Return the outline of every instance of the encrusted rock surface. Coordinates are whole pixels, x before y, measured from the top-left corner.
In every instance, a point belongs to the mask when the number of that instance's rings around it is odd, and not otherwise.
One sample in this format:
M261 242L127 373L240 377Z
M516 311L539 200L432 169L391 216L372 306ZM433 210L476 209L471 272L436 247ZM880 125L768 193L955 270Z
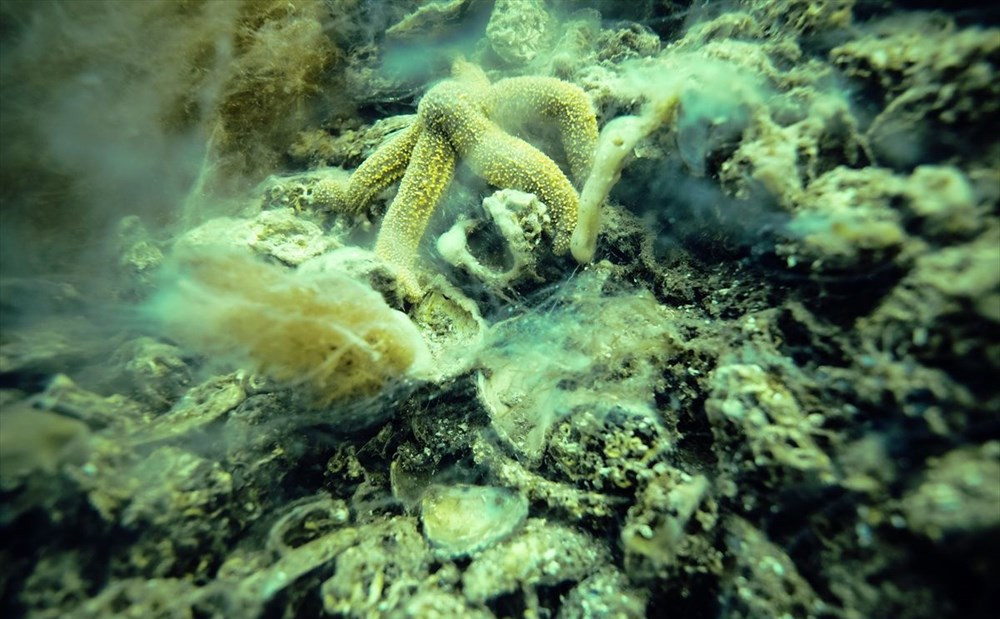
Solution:
M1000 36L995 12L965 3L748 0L727 3L585 0L235 0L224 2L3 2L0 128L0 615L14 617L640 618L645 617L986 618L995 615L1000 551L1000 124ZM420 267L415 287L376 237ZM381 236L389 204L399 231Z

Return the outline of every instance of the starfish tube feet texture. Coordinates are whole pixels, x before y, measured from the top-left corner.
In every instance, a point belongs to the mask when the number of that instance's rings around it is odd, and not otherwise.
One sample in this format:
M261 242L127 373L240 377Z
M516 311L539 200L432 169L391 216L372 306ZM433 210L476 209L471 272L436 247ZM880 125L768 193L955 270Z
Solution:
M364 209L381 193L403 177L412 159L412 155L421 133L419 120L383 145L361 164L350 178L344 201L345 210L350 213L359 213Z
M414 147L400 187L383 220L376 243L375 254L397 268L400 282L406 295L411 298L418 297L421 292L412 268L417 256L418 246L431 215L451 180L456 163L456 156L443 136L431 131L421 131Z
M474 172L496 187L514 189L535 194L547 207L555 225L553 251L561 256L569 249L571 236L576 224L578 205L578 196L572 185L556 164L542 153L524 141L498 130L493 134L482 134L464 157Z
M525 76L500 80L490 88L489 114L503 127L513 127L527 119L556 123L574 184L581 186L590 172L598 136L597 122L590 100L584 91L575 85L552 77Z
M445 82L431 90L420 103L418 115L426 119L430 127L449 136L449 143L475 173L495 187L515 189L536 194L548 207L556 228L554 232L554 251L558 254L565 253L569 247L569 240L576 223L578 197L573 186L554 161L525 141L507 133L482 113L479 102L462 82Z
M440 82L428 91L419 104L416 122L366 160L352 175L339 201L346 212L359 212L381 192L401 178L400 189L386 213L376 243L375 254L396 267L403 290L409 298L419 297L420 289L414 269L420 243L431 216L452 179L458 159L466 160L472 171L496 187L532 192L547 205L553 223L554 253L563 254L569 250L579 208L579 197L573 184L554 161L532 145L511 133L522 120L537 120L556 125L574 180L581 184L590 172L597 135L596 120L588 97L580 88L554 78L538 77L509 78L492 85L479 67L463 61L456 61L452 78Z

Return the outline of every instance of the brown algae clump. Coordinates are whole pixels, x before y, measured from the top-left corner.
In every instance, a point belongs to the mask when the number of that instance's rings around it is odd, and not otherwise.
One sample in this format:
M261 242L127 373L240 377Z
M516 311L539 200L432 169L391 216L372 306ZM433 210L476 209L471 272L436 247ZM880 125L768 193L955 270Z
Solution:
M164 290L150 303L151 312L164 324L167 333L195 351L215 359L228 360L253 369L281 383L304 388L318 407L343 396L374 394L388 379L425 371L431 360L426 345L415 326L404 314L390 308L377 292L344 274L335 272L311 273L292 271L265 263L238 252L202 249L179 252L166 272Z

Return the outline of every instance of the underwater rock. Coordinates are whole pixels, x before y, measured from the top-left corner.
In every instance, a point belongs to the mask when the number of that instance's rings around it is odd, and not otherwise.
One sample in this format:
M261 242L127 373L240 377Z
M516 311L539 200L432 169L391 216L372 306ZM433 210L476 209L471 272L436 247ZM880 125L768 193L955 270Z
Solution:
M775 467L809 475L824 482L833 482L833 463L816 441L823 419L805 415L796 399L778 377L770 374L757 364L728 364L717 367L712 376L712 392L704 406L718 441L720 458L736 462L742 461L755 468Z
M556 35L557 40L550 51L537 61L540 63L547 62L547 69L539 72L566 79L570 79L584 86L586 80L582 79L588 70L593 67L597 57L596 42L601 32L601 16L597 11L581 9L562 22ZM590 87L584 89L590 91Z
M448 32L450 28L454 28L465 12L473 5L478 4L481 0L441 0L439 1L419 4L416 9L386 30L386 36L392 39L434 38Z
M37 407L37 400L23 398L0 404L0 497L0 530L8 530L19 523L32 527L41 514L60 513L75 513L81 510L87 511L85 494L74 478L76 471L88 465L99 449L100 439L88 425L71 416ZM24 571L29 565L7 554L4 570L0 570L0 579L13 571ZM55 554L50 559L57 562Z
M943 73L951 73L949 86L966 98L970 86L996 88L995 84L989 85L989 75L997 68L991 64L1000 48L997 28L974 27L959 29L951 18L941 13L915 12L896 15L867 24L861 37L833 48L830 53L832 62L853 77L879 89L887 98L884 103L914 87L942 82ZM973 102L958 107L968 111ZM991 107L980 111L984 115L990 113Z
M148 579L144 578L127 578L114 581L94 596L86 600L72 611L68 616L81 619L101 619L111 616L121 616L125 614L136 617L181 617L193 615L195 608L204 597L199 587L187 579L169 578Z
M1000 243L1000 227L990 227L969 243L943 249L918 258L910 275L901 283L901 287L911 290L936 291L944 297L939 301L931 298L933 293L927 295L921 313L926 319L925 324L932 324L951 311L969 308L973 314L992 323L1000 323L1000 272L996 268L996 250ZM900 300L893 298L887 300L887 305Z
M389 619L408 619L418 617L422 619L450 619L458 617L465 619L494 619L495 615L488 610L469 603L460 594L439 590L422 589L418 591L411 597L391 612L385 615Z
M85 363L94 356L99 356L107 347L106 336L96 331L91 321L84 315L87 309L86 300L79 290L71 284L40 278L2 277L0 281L0 314L4 328L0 343L0 374L44 375L67 371ZM95 342L95 336L102 341Z
M111 356L112 367L108 381L153 412L159 413L168 410L193 384L192 370L188 365L182 351L176 346L147 337L140 337L122 344Z
M355 544L339 553L336 559L336 570L333 576L324 581L320 589L324 609L330 613L339 613L351 618L365 618L386 612L407 601L414 594L414 585L426 579L431 555L422 535L418 532L416 519L408 517L392 517L356 527L357 540Z
M896 14L867 26L865 34L833 49L830 54L833 63L881 98L881 110L868 127L868 136L881 164L907 171L922 163L951 162L956 156L962 160L994 164L998 155L996 144L980 144L977 131L995 131L1000 110L1000 88L997 77L1000 66L1000 30L994 27L974 27L959 29L950 18L938 12Z
M161 247L154 239L139 217L133 215L124 217L119 223L116 232L116 241L119 249L118 266L122 281L119 297L128 300L137 300L145 297L152 290L155 283L155 272L162 263L164 257Z
M113 560L121 569L151 577L181 576L187 574L203 577L214 563L213 557L224 547L232 531L231 509L232 477L220 464L175 447L166 446L156 449L145 458L137 459L117 469L100 470L91 481L90 500L104 515L136 536L131 544L120 550Z
M720 165L720 181L738 198L752 197L757 184L786 209L792 210L799 205L808 205L809 201L803 192L826 171L835 165L854 166L865 156L865 144L858 131L847 100L843 96L815 94L804 103L791 99L787 104L791 109L786 118L777 110L759 107L752 114L749 126L732 155ZM878 168L864 171L878 173Z
M34 397L33 403L36 407L55 411L86 423L92 429L112 428L131 431L144 427L150 422L151 415L149 410L120 393L104 397L82 387L65 375L57 374L52 378L44 391Z
M797 238L779 244L777 251L791 267L806 260L814 271L859 270L867 266L889 263L898 253L920 251L905 230L912 230L927 238L948 241L966 238L978 231L983 222L979 217L983 207L978 203L969 181L953 167L920 166L907 178L884 169L871 167L860 170L838 167L824 174L809 184L793 217L787 226L787 233Z
M241 404L247 397L243 372L213 377L193 387L165 413L156 417L142 427L136 429L128 438L129 444L138 445L179 438L195 431L205 429Z
M345 528L332 531L295 547L288 549L275 560L264 565L256 565L256 556L248 560L236 553L220 568L220 578L209 585L206 590L221 597L224 606L229 613L235 609L245 609L243 616L259 616L262 606L293 585L304 576L330 562L339 554L358 542L358 531L352 528Z
M958 169L952 166L918 166L908 178L905 190L908 200L907 208L921 224L921 232L923 237L946 240L965 237L980 230L982 225L983 205L979 205L972 185L964 174Z
M302 545L341 527L350 521L350 512L345 501L322 494L315 497L308 497L291 505L289 509L275 522L268 534L267 550L280 557Z
M505 488L459 484L454 486L433 486L427 489L421 502L421 518L425 535L438 555L449 558L472 555L506 538L521 525L528 513L528 504L525 496Z
M213 173L208 186L259 181L279 167L281 159L294 138L296 129L308 121L311 105L326 105L345 114L351 105L336 95L342 90L342 75L334 69L342 66L344 54L330 38L328 28L330 6L319 0L308 0L291 4L276 0L230 4L221 10L231 13L230 35L234 44L216 49L210 39L189 50L176 50L176 54L190 57L186 70L190 72L204 71L202 63L218 63L226 68L224 83L214 85L219 98L206 124L213 129L212 150L205 172ZM192 102L202 95L192 91L177 103ZM191 16L202 16L204 11L189 11ZM339 88L328 88L331 78ZM210 18L199 17L207 23L214 23Z
M497 0L486 27L486 37L493 51L505 62L515 66L520 66L530 62L541 52L547 48L551 38L552 25L543 0Z
M902 223L902 213L892 206L894 199L905 192L905 181L886 170L875 168L856 170L838 167L812 182L801 198L801 203L808 206L797 211L788 225L788 231L797 237L796 241L781 246L778 251L791 267L801 262L808 262L813 270L855 270L873 264L878 265L891 260L902 248L907 239Z
M339 246L337 242L324 234L318 225L298 218L292 208L261 211L252 219L218 218L210 220L180 237L174 244L174 252L195 252L209 248L243 251L248 249L258 255L273 258L288 266L295 266Z
M27 401L22 401L4 405L0 412L0 425L4 429L0 434L0 491L7 491L22 483L27 476L37 473L55 475L64 463L74 462L80 464L86 458L90 428L82 421L53 412L35 408Z
M0 110L3 199L0 227L0 615L15 617L304 617L470 619L680 616L738 618L981 617L996 608L1000 389L1000 254L999 37L991 9L926 2L567 0L147 0L140 2L2 2L0 74L11 79ZM427 222L410 207L427 187L392 194L400 176L418 186L463 133L416 131L416 105L460 54L484 68L466 83L444 81L467 95L489 79L493 87L465 124L503 123L495 137L544 150L548 172L571 175L564 202L585 193L577 229L558 229L580 265L554 259L537 239L559 219L554 202L503 190L484 200L482 221L457 224L437 254L423 236L406 251L421 264L420 295L408 296L370 249L373 233L392 198L411 215L395 222L439 234L494 190L463 165L430 183L445 194ZM341 167L353 168L377 151L396 162L368 170L365 214L336 209ZM154 303L157 286L190 302L160 308L187 332L151 331L133 305ZM408 167L386 143L401 132L440 143ZM604 129L591 167L592 142L552 125L551 118L592 118ZM555 77L577 103L568 117L558 95L546 106L520 105ZM542 169L534 164L514 173L512 188ZM171 272L169 246L191 261ZM211 244L245 254L231 261L212 253Z
M602 295L601 288L613 271L610 265L598 265L561 291L561 307L547 312L536 311L518 316L492 326L478 362L483 371L479 381L480 399L491 415L491 422L501 439L514 449L529 466L534 466L542 456L547 435L552 425L578 409L589 409L606 416L617 406L655 419L651 404L660 383L662 366L682 344L672 325L672 312L660 305L646 290L629 291L616 295Z
M462 579L464 594L471 602L481 602L506 594L522 592L526 595L529 589L580 581L603 566L610 559L607 549L591 536L577 529L534 518L528 520L521 533L480 553L465 570Z
M357 121L344 121L350 123L349 127L342 127L337 135L332 135L328 129L315 129L301 132L289 152L291 156L306 163L311 171L289 177L306 179L329 177L330 170L312 170L329 166L339 166L343 168L355 168L383 144L396 136L398 132L407 128L416 120L416 114L402 114L378 119L370 125L357 126ZM276 192L275 197L281 199L293 199L298 193L296 186L291 185L292 192ZM293 205L270 203L271 207Z
M544 462L555 472L580 487L606 492L616 493L633 488L641 482L657 475L657 464L670 452L675 439L654 419L642 410L630 410L622 406L617 406L608 412L582 409L554 425L547 442Z
M604 519L615 514L615 508L625 503L622 498L580 489L571 485L550 480L539 474L530 470L519 461L505 455L500 448L480 434L475 439L473 445L473 457L478 464L489 469L499 482L516 489L532 501L542 502L571 521Z
M608 617L619 619L643 619L647 617L648 593L632 585L627 577L615 568L606 567L580 581L562 600L556 619L596 619Z
M799 572L796 565L782 548L770 541L764 533L742 518L731 516L725 521L727 554L736 562L734 568L723 581L723 603L728 616L748 619L760 617L798 617L811 619L827 616L829 610L807 581Z
M337 168L327 168L290 175L268 178L262 204L265 209L262 213L289 213L288 209L297 214L305 212L323 212L333 210L339 203L339 187L349 175L347 171ZM303 226L302 232L315 237L315 230L307 230L308 226ZM288 263L294 266L299 263ZM299 239L301 243L306 239Z
M251 393L221 419L214 423L223 425L218 429L217 448L223 452L225 465L233 474L236 494L234 516L243 524L255 523L264 515L285 505L288 499L277 490L298 462L309 441L309 433L303 429L314 425L317 421L303 412L291 414L288 393L270 391L262 393Z
M767 26L767 30L772 34L791 35L817 33L849 27L852 22L852 13L856 0L749 0L740 4L746 5L748 11Z
M690 475L675 469L668 469L646 485L629 511L621 533L626 574L639 581L686 573L721 573L723 556L716 548L716 534L714 530L718 519L718 507L712 496L709 480L704 475Z
M344 246L312 258L299 265L297 272L305 276L319 278L337 278L346 275L358 281L366 283L377 292L395 309L401 309L399 286L391 269L370 250L352 246Z
M61 317L47 316L31 324L5 330L0 345L0 374L19 375L27 377L42 376L77 370L105 351L109 344L106 340L100 343L90 336L96 335L93 323L83 316L71 316Z
M603 30L598 37L598 60L618 63L632 58L654 56L661 50L661 39L647 27L637 23L633 23L614 30Z
M430 375L435 382L440 382L468 370L485 341L487 326L477 305L457 288L437 277L427 287L426 293L411 311L414 323L423 336L434 362Z
M447 380L439 387L428 387L416 393L396 411L399 423L394 434L401 436L410 435L398 447L392 457L389 472L389 484L394 498L413 509L419 505L426 490L433 486L476 481L461 475L452 475L450 462L468 457L472 445L481 429L487 423L485 411L476 405L475 386L472 376L466 373ZM434 410L429 416L427 410Z
M95 614L94 609L100 605L89 602L83 607L90 609L90 615L82 611L83 602L93 599L94 591L88 591L88 580L86 576L87 557L85 553L72 551L43 557L36 563L24 583L24 591L21 598L28 615L42 619L56 619L69 616L85 618L91 616L97 619L107 616L107 610L103 609Z
M1000 271L997 267L1000 242L1000 226L994 224L971 241L925 253L916 259L910 272L899 282L873 311L859 321L858 331L883 349L901 357L911 355L917 359L928 360L944 357L953 359L952 364L961 370L971 385L992 385L990 375L1000 369L1000 341L981 338L981 333L992 332L1000 322ZM993 413L991 409L1000 399L995 392L987 390L990 395L969 413L966 423L973 423Z
M984 536L1000 527L1000 442L993 441L979 446L968 446L955 449L939 457L931 459L919 485L909 490L901 501L902 512L910 529L938 543L947 544L962 536Z
M544 230L549 228L551 224L546 208L535 195L515 190L503 189L484 199L483 207L505 244L501 262L503 266L494 268L486 265L470 252L468 243L470 234L483 223L475 219L462 219L455 223L449 231L439 237L436 244L439 254L450 264L464 269L491 289L494 295L502 296L505 289L527 280L539 280L536 270L538 258L537 254Z

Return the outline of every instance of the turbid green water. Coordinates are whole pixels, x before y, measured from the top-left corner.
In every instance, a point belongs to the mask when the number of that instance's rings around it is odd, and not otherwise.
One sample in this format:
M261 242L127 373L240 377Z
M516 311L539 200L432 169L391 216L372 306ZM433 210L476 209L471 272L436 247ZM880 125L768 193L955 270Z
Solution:
M818 617L991 617L1000 603L992 583L1000 550L1000 183L1000 13L972 3L766 0L691 3L660 0L46 0L0 0L0 607L4 617Z

